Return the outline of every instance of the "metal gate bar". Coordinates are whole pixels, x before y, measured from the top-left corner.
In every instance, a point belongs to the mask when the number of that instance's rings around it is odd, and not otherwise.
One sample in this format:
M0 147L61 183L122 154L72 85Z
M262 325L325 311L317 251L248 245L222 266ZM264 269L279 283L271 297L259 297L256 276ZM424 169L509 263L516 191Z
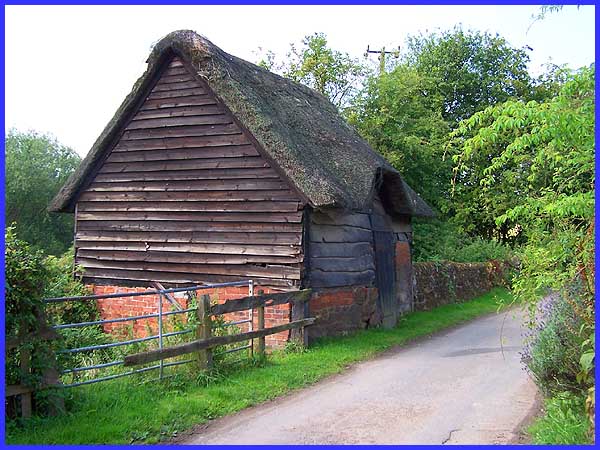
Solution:
M231 282L210 284L198 285L188 287L176 288L172 288L161 290L149 290L141 292L116 293L110 294L102 294L83 296L60 297L54 298L49 298L44 300L45 303L54 303L67 301L90 300L139 296L156 295L162 293L167 293L184 292L231 286L242 286L247 285L252 281Z
M193 332L192 329L163 333L163 318L167 316L192 312L198 308L177 309L179 310L163 312L163 298L166 297L169 301L169 293L198 291L215 288L233 286L249 286L249 295L253 295L254 285L252 280L245 281L208 284L177 288L150 290L139 292L134 292L52 298L44 299L44 303L54 303L70 301L97 300L158 295L158 313L94 321L58 325L51 327L56 330L125 322L154 318L158 318L158 334L149 336L122 341L70 349L60 350L56 353L65 354L73 354L88 351L98 350L134 344L158 339L158 346L162 349L164 345L164 338L185 334ZM64 385L62 387L73 387L105 381L152 370L159 369L159 379L163 378L164 368L189 363L195 360L190 360L170 362L166 363L162 360L154 366L133 370L123 373L116 374ZM77 367L64 370L62 374L71 374L116 366L123 363L122 359L96 365ZM238 321L226 324L227 326L245 323L249 323L249 329L253 330L253 311L250 311L248 319ZM253 340L248 345L227 350L223 353L228 353L248 349L252 352Z

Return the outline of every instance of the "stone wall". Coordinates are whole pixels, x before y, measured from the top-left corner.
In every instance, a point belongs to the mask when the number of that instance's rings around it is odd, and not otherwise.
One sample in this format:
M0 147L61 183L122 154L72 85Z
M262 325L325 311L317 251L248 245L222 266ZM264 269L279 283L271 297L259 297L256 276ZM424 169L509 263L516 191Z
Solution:
M506 284L508 269L508 263L496 261L491 261L484 263L461 263L443 261L439 262L422 262L414 263L413 270L415 278L413 310L428 310L441 305L470 300L489 291L494 287Z
M153 314L158 313L158 295L148 295L147 296L123 297L97 300L98 308L102 319L110 319L133 316ZM156 318L150 318L132 321L104 324L104 331L121 336L144 337L157 334L158 327ZM198 295L207 294L211 295L211 302L223 303L227 300L248 296L248 287L242 286L240 287L224 287L198 291ZM265 327L271 327L290 322L290 308L288 304L265 307ZM89 285L94 295L121 293L142 292L147 291L148 287L131 287L96 285ZM266 345L272 348L282 348L288 340L289 330L266 337ZM175 331L185 314L165 316L163 332ZM242 311L224 315L225 321L235 321L249 319L249 311ZM188 307L188 300L184 292L171 294L184 309ZM163 299L163 311L170 311L174 308L167 300ZM237 325L241 332L249 331L249 323ZM265 293L276 292L259 286L255 288L256 295L261 289ZM254 329L258 327L256 314L254 320Z
M309 316L317 318L315 324L308 327L309 342L319 337L341 335L357 330L375 326L381 324L381 317L376 307L378 292L375 287L355 287L322 289L314 292L309 303Z

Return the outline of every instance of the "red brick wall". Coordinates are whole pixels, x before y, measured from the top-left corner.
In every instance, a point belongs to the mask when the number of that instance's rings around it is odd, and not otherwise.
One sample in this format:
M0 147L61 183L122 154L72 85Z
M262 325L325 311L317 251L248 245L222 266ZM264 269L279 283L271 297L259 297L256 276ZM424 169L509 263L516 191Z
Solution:
M395 265L396 299L398 306L398 311L402 314L412 311L413 303L413 267L411 257L410 243L407 241L397 241L395 244Z
M96 300L102 319L109 319L158 313L158 295L148 295L147 296L115 298ZM135 321L104 324L104 330L109 333L113 333L123 336L132 333L134 337L143 337L158 333L157 318L149 318ZM228 300L248 296L248 286L228 287L202 290L198 291L198 295L209 294L212 302L223 303ZM289 303L265 308L265 327L271 327L289 322L291 313ZM119 293L143 292L149 289L145 287L130 287L90 285L95 295ZM280 348L284 346L288 339L290 331L286 331L265 337L267 346L273 348ZM235 321L249 319L249 311L242 311L224 315L226 321ZM164 317L164 332L172 331L175 320L181 320L183 314ZM183 308L187 308L187 301L184 293L174 293L174 297ZM171 303L163 298L163 311L169 311L173 309ZM265 293L277 292L266 287L255 287L255 293L261 290ZM249 330L249 323L237 325L242 332ZM255 313L253 322L255 329L257 328L257 316Z
M309 303L310 317L317 317L315 324L307 328L309 335L309 340L324 336L343 335L355 330L376 326L382 321L376 305L378 294L377 288L371 287L348 287L346 288L330 288L320 290L314 293Z

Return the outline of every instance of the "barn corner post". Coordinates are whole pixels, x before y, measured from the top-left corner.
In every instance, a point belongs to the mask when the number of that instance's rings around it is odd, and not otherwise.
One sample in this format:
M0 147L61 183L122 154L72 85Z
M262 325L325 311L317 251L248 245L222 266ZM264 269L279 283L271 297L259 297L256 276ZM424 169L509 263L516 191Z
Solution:
M210 304L210 296L207 294L203 294L198 303L198 319L199 321L196 332L196 336L198 340L205 340L210 338L212 333L212 326ZM212 350L210 349L203 349L198 351L198 362L200 370L207 370L211 369L213 365Z
M302 215L302 249L303 255L302 270L302 274L299 287L301 291L306 289L305 294L290 302L291 314L291 321L301 320L310 317L309 305L309 301L312 295L312 290L307 288L310 284L310 231L311 207L304 207ZM309 345L309 331L303 327L295 328L290 331L290 340L306 349ZM298 301L303 298L305 301Z
M312 291L310 290L305 290L300 296L296 296L291 302L291 321L299 321L308 318L308 304ZM302 326L297 328L293 328L290 333L290 340L296 344L304 348L307 348L309 343L308 334L306 327Z

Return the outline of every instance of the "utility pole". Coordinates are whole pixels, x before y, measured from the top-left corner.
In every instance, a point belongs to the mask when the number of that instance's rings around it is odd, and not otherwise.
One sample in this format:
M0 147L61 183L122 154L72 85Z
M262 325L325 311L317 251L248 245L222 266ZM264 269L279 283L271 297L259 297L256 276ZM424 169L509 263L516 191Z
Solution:
M370 45L368 45L365 54L367 58L370 53L374 53L379 54L380 68L380 76L385 72L385 55L390 54L396 58L398 58L400 53L400 46L398 46L397 50L391 51L386 51L384 46L381 50L370 50Z

